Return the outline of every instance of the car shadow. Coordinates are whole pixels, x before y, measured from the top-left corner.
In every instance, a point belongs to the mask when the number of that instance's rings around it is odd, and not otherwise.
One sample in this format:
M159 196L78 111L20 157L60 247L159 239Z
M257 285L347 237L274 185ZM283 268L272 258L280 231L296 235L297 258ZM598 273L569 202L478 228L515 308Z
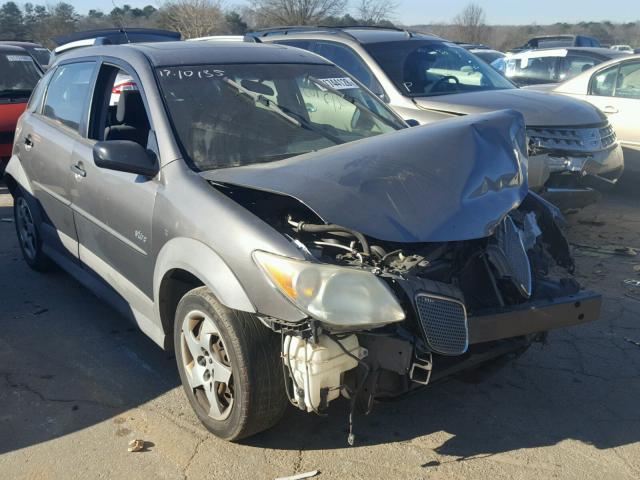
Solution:
M632 319L640 315L640 302L610 297L604 304L603 321L551 334L549 345L535 345L521 357L490 375L484 369L442 381L397 401L376 404L370 416L356 415L354 427L357 447L410 441L433 433L433 450L424 449L424 468L440 465L432 452L461 461L514 450L555 445L570 438L604 449L640 442L640 416L638 412L640 348L624 340L624 336L640 335L640 329L632 330ZM0 222L0 290L3 298L0 315L0 454L51 440L117 417L127 410L141 406L180 386L173 355L160 349L139 330L59 269L43 275L32 271L22 261L11 222ZM277 427L242 442L249 447L288 450L347 449L347 401L339 400L331 404L327 417L308 414L291 407ZM0 207L0 219L12 217L11 207Z
M179 378L172 354L164 351L138 330L137 326L108 306L70 276L55 266L45 273L33 272L24 261L17 241L12 206L0 206L0 454L48 441L116 417L121 413L150 401L179 386ZM0 184L0 195L7 193L4 185Z

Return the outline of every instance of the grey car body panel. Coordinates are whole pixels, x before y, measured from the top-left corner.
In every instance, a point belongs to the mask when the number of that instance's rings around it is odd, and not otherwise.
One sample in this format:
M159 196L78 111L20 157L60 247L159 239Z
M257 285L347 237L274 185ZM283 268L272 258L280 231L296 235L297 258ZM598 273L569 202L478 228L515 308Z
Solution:
M174 238L189 238L204 244L225 264L232 275L223 276L218 272L209 272L210 278L200 278L205 283L218 283L217 291L229 294L220 298L221 302L228 306L242 306L241 310L256 311L262 314L292 321L300 320L305 316L271 286L258 267L251 259L253 250L263 250L294 258L305 258L294 244L246 209L215 189L202 177L188 168L181 160L165 167L163 173L167 180L157 196L153 225L156 250L153 255L156 259L164 246ZM182 258L196 266L200 261L196 252L182 251ZM232 293L226 283L242 285L242 293ZM209 260L215 263L219 260Z
M551 96L545 93L522 89L511 89L470 93L454 94L430 97L419 97L413 98L419 108L459 114L469 114L482 113L509 108L516 110L523 114L527 126L557 126L596 125L600 124L607 119L601 112L588 103L558 96Z
M516 133L524 134L524 122L520 114L512 110L450 120L366 139L279 161L204 172L202 176L210 180L289 195L304 203L328 223L334 223L353 229L380 240L398 242L432 242L464 240L488 236L510 210L518 206L527 194L526 167L514 149Z

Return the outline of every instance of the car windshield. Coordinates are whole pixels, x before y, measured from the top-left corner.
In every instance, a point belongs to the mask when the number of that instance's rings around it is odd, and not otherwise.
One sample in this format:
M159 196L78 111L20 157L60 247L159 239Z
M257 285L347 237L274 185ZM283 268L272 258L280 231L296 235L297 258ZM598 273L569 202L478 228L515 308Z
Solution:
M503 77L488 65L463 48L456 45L440 41L427 41L408 40L404 41L365 44L365 48L381 67L403 95L413 97L442 95L458 93L516 88L512 83Z
M0 53L0 94L0 99L23 98L28 98L31 92L42 75L29 54L19 52L15 53L11 53Z
M199 171L269 162L396 130L406 126L379 99L362 88L342 71L331 65L279 64L252 64L248 65L210 65L165 67L156 69L162 94L179 141L193 166Z

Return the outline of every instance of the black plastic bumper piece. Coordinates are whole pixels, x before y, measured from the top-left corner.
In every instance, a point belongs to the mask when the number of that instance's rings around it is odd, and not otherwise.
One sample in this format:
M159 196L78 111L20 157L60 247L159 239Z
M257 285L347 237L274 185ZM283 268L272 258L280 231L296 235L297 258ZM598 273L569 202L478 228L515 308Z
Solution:
M530 303L505 311L486 315L472 316L468 317L469 343L474 344L521 336L595 321L599 318L602 299L601 295L590 291L585 291L576 294L547 301L539 301Z

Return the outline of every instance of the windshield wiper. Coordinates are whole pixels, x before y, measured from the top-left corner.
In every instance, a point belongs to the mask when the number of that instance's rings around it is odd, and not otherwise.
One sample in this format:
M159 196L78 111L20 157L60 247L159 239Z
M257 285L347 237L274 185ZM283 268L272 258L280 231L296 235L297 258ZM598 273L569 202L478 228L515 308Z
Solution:
M310 75L307 75L307 79L322 89L325 89L357 107L369 114L369 115L378 119L388 126L398 130L398 125L386 118L371 109L361 101L355 97L329 86L318 79Z
M317 133L336 144L346 143L338 137L327 132L311 123L303 117L286 108L281 106L262 95L247 89L237 82L226 77L221 78L224 83L250 98L256 103L261 105L298 127L307 129Z

